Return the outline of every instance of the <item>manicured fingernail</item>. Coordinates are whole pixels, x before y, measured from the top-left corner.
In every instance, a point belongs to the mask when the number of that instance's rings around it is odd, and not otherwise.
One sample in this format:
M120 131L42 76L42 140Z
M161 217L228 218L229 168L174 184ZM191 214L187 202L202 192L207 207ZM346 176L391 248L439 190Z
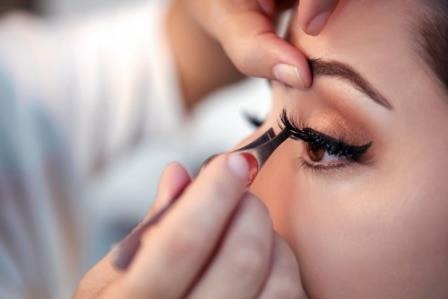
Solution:
M233 174L238 177L242 179L247 179L249 174L249 166L246 160L241 154L235 153L229 156L227 161L228 167Z
M234 153L229 156L227 161L230 171L236 176L243 179L246 179L249 186L256 176L258 172L258 162L254 156L250 153L246 152L244 153Z
M254 156L250 153L246 152L247 153L236 153L229 156L228 161L228 165L233 174L239 177L247 180L247 185L251 184L255 178L258 172L259 167L258 162Z
M258 162L254 156L252 154L248 153L242 153L241 155L245 158L249 168L248 179L247 185L249 186L254 180L258 172L259 168Z
M306 30L307 33L311 35L315 35L319 34L325 25L331 13L331 11L324 11L313 18L308 24Z
M288 85L293 87L304 88L305 86L297 67L291 65L285 64L279 64L273 67L273 73L276 79Z

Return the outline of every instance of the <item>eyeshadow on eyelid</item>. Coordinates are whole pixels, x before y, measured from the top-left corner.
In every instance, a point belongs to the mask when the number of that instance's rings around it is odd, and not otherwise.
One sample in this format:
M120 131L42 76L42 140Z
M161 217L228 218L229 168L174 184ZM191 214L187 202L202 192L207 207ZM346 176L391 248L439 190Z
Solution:
M366 130L362 129L358 123L349 121L337 112L331 111L325 111L313 113L305 118L298 119L299 115L294 113L288 114L292 116L294 121L303 127L308 127L325 134L345 141L354 144L364 144L370 142L372 138L366 132Z

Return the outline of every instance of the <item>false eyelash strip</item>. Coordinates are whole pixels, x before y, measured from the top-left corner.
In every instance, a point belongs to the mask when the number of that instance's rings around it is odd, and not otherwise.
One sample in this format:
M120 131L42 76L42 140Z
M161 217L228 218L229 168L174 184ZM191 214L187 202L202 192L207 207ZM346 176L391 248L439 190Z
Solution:
M350 145L342 141L309 128L305 128L301 129L292 122L284 109L279 120L281 121L280 127L287 130L292 139L299 139L309 144L312 148L319 149L323 149L331 155L339 156L356 161L372 146L372 142L360 146Z

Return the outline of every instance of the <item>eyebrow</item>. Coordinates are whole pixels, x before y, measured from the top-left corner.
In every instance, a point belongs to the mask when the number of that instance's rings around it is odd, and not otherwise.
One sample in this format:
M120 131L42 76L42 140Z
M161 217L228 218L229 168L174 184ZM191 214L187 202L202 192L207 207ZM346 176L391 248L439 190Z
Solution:
M313 77L324 76L337 77L346 80L352 84L355 88L365 94L375 102L380 105L390 110L394 109L393 108L389 101L366 80L361 74L356 71L350 66L341 62L333 61L326 61L319 59L310 59L309 62L313 76Z

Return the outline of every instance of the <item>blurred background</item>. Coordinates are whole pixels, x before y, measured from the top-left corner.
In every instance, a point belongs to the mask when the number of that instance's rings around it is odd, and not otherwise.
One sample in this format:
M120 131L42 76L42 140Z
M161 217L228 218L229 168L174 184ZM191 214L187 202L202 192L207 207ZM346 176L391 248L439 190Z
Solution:
M56 17L65 17L69 15L78 15L84 13L88 13L98 9L100 10L115 5L133 3L133 0L125 1L127 0L49 0L0 0L0 12L2 13L16 9L20 9L25 10L42 15Z
M0 3L0 13L3 14L9 11L16 9L22 9L30 11L36 11L35 2L34 0L1 0Z
M246 111L260 118L266 117L270 103L270 92L267 82L263 80L251 79L212 94L188 116L186 123L176 136L143 145L126 158L115 161L104 171L89 183L87 193L90 214L88 218L90 230L87 268L93 264L101 257L139 221L148 210L155 195L159 177L167 163L174 160L181 161L193 175L205 158L212 154L230 149L254 129L243 116ZM80 21L96 13L129 5L137 0L0 0L0 12L2 17L19 9L49 20Z

